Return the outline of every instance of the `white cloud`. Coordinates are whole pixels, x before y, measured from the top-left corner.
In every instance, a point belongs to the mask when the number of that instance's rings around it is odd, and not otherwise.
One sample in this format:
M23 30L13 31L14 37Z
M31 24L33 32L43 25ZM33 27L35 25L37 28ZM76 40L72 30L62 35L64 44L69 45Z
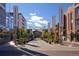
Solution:
M43 19L43 17L37 16L33 16L32 15L31 20L39 20Z
M43 17L37 16L31 16L31 19L28 21L35 22L43 24L47 24L48 23L47 20L43 20Z
M32 15L30 16L36 15L36 13L31 13L28 15Z
M36 27L41 27L43 26L39 23L34 23Z
M47 26L48 22L47 20L44 20L44 18L40 16L35 15L31 15L31 16L27 23L29 26L29 23L32 27L32 25L36 27L37 28L42 28L44 25Z
M31 24L33 23L28 21L27 24Z
M48 24L48 21L46 20L42 20L42 24Z

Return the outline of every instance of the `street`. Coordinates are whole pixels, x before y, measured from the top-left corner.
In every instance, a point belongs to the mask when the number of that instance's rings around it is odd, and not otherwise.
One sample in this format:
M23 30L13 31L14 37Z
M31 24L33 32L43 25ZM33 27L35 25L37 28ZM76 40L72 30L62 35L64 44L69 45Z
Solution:
M10 44L11 43L7 43L5 44L0 46L0 56L21 56L25 55L29 56L30 54L23 52L16 47Z
M26 50L25 52L24 50L19 48L10 42L8 43L7 43L3 45L0 46L0 56L34 56L35 54L38 55L42 56L46 56L46 55L38 52L27 49Z
M35 38L37 39L31 41L25 45L19 45L17 46L13 44L10 42L0 46L0 56L79 56L79 47L74 47L64 46L57 44L53 44L51 45L47 43L39 38Z

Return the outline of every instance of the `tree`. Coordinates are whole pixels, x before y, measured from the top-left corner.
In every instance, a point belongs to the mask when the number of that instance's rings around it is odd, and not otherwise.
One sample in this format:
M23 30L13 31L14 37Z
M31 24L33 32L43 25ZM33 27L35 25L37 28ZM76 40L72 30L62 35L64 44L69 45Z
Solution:
M17 42L20 44L25 44L28 40L28 35L27 31L26 31L23 29L21 29L17 28Z

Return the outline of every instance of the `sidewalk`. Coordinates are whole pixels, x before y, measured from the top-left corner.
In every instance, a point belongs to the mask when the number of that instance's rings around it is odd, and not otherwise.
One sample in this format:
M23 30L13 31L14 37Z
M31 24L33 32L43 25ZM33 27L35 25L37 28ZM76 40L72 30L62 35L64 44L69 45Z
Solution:
M53 56L78 56L79 54L79 47L71 47L58 44L51 44L51 45L48 43L47 43L44 41L38 38L36 39L32 41L31 41L25 45L18 45L19 48L23 49L23 50L28 52L34 55L38 55L38 56L42 55L42 56L46 55Z
M63 41L64 45L66 46L70 46L71 44L71 47L79 47L79 42L71 42Z
M42 40L37 38L36 40L30 42L23 46L18 46L20 47L30 49L36 51L79 51L79 47L71 47L62 45L56 44L51 45Z

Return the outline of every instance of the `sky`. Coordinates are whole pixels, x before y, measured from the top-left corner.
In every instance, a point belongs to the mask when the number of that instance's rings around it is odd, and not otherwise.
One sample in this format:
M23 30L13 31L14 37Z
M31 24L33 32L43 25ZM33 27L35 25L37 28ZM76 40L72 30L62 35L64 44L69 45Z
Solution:
M47 28L48 24L49 21L51 28L52 26L52 16L56 16L56 25L58 23L59 19L59 7L63 6L64 10L65 13L70 5L71 7L72 5L72 3L15 3L17 4L13 3L7 3L6 6L6 11L9 12L9 11L12 12L13 10L13 6L16 5L18 6L18 9L19 13L22 13L26 20L26 24L27 26L25 27L34 29L39 28L44 28L42 27Z

